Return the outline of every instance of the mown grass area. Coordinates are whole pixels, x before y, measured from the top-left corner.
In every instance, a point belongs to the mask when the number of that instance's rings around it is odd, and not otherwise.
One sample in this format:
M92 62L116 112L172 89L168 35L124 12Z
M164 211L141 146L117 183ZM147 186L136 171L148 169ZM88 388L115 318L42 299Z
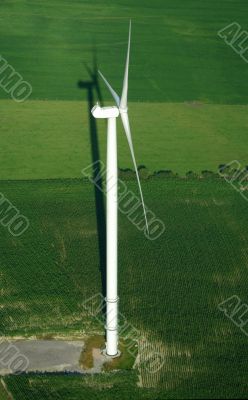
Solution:
M130 370L134 365L135 359L137 355L138 351L134 355L128 350L127 346L122 338L120 338L119 343L120 356L112 359L110 358L106 359L106 361L103 366L103 371L126 370ZM93 336L89 336L85 341L85 345L80 356L80 364L84 370L93 368L94 364L93 355L93 349L100 349L102 352L106 347L105 341L106 341L105 336L95 335Z
M165 233L155 241L149 241L124 215L120 214L119 247L119 279L120 311L132 326L145 337L151 349L163 355L165 362L162 369L151 375L142 364L138 372L144 389L139 396L149 396L148 386L163 392L162 398L245 398L247 391L246 366L247 355L246 336L217 308L220 302L234 295L238 296L247 304L247 237L247 202L225 182L219 179L193 180L151 178L143 181L144 196L147 205L165 223ZM1 182L0 190L30 221L30 227L22 237L14 238L1 226L1 327L6 336L52 333L72 335L104 333L104 325L88 315L82 305L85 300L102 291L99 264L97 228L95 217L93 186L89 183L75 180L49 181ZM39 393L41 397L48 391L62 393L71 378L63 377L58 385L57 378L43 377L40 382L48 384L37 387L35 378L29 385L29 377L9 378L16 389L21 384L16 399L22 399L22 385L28 390ZM127 181L128 188L137 191L136 181ZM98 392L99 398L107 398L107 389ZM123 389L123 397L133 390L131 385ZM95 382L92 378L91 389L95 394ZM84 386L79 376L77 385Z
M132 18L133 26L130 83L130 99L134 101L171 101L175 102L198 100L215 103L246 104L248 99L246 87L248 72L246 63L218 37L217 32L234 21L238 22L244 30L248 30L246 16L248 9L247 0L209 0L205 1L191 0L186 1L178 0L133 1L129 0L124 1L98 0L93 2L88 0L61 1L55 0L31 1L19 0L1 1L0 7L1 23L0 29L1 39L1 54L33 87L32 99L57 99L72 100L82 98L77 86L78 79L89 79L83 63L92 64L92 48L95 43L99 65L116 89L120 90L124 65L129 18ZM9 98L1 89L0 98ZM105 95L110 98L108 92L104 91Z
M186 103L179 104L163 103L130 103L129 109L137 163L145 165L152 172L162 169L170 169L183 175L190 170L197 172L207 169L217 171L219 164L227 163L233 160L239 160L243 167L248 164L248 137L247 133L248 121L248 106L211 105ZM68 178L82 177L81 170L92 162L91 147L93 142L96 147L96 141L91 139L92 135L89 125L88 105L86 101L29 101L23 104L17 104L9 100L1 100L0 105L0 116L2 121L0 154L1 160L0 179L21 179ZM132 167L132 162L126 139L120 122L118 122L118 152L119 164L121 168ZM105 163L106 155L106 122L98 119L96 127L96 135L99 147L99 156Z
M120 338L118 347L119 345L120 356L113 359L109 359L104 365L104 371L109 371L107 372L118 370L130 370L135 367L134 366L138 352L138 346L136 343L135 355L133 349L134 351L133 345L132 348L132 352L130 352L130 350L126 344L124 339Z

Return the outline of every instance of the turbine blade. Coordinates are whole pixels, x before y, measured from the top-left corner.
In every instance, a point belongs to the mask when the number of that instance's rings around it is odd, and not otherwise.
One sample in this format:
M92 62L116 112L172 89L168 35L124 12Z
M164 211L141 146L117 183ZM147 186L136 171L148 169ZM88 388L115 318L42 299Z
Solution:
M131 32L131 21L130 19L129 30L128 45L126 61L124 76L122 93L121 98L120 104L120 108L127 108L127 104L128 86L128 81L129 63L130 50Z
M129 122L128 114L125 112L124 112L120 114L121 116L122 121L123 125L125 131L129 146L133 162L138 183L141 200L143 208L146 225L147 232L149 233L149 231L147 219L145 206L142 191L139 176L136 162L135 158L133 145L132 140L131 132Z
M98 71L101 77L105 83L113 97L118 107L120 106L120 99L118 95L111 86L108 82L107 80L100 71Z

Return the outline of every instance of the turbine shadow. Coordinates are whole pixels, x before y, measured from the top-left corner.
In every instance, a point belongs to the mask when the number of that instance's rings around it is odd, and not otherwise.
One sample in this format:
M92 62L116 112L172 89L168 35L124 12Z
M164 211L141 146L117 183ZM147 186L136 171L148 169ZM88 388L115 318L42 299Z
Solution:
M104 194L102 190L103 187L101 173L100 156L98 138L96 119L92 116L91 111L92 107L95 105L94 94L96 91L97 99L102 106L102 102L103 102L98 79L98 73L96 53L95 49L93 49L93 67L91 70L86 64L85 67L90 78L89 80L79 81L78 84L78 89L83 89L87 91L88 108L89 128L91 147L92 162L94 163L93 178L97 178L97 184L99 185L100 189L95 185L94 186L95 207L96 213L99 257L99 266L101 277L102 293L105 298L106 294L106 224L104 200Z

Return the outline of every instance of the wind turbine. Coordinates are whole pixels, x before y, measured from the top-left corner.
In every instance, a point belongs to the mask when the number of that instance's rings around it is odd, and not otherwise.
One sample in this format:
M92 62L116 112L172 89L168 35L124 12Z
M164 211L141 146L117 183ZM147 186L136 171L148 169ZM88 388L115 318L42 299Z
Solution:
M131 22L130 20L127 54L121 98L117 94L100 71L98 71L112 95L115 101L117 106L107 107L102 107L98 104L92 108L92 115L96 118L102 118L107 119L107 172L106 181L107 203L107 225L106 229L107 243L107 270L106 305L106 348L104 352L107 356L115 357L119 356L118 345L118 305L117 282L117 269L118 264L117 255L117 243L118 231L117 227L118 207L118 178L117 151L116 118L120 115L129 146L136 174L142 205L143 207L147 232L148 226L143 196L137 166L135 158L129 121L127 104L129 59L130 51L131 29Z

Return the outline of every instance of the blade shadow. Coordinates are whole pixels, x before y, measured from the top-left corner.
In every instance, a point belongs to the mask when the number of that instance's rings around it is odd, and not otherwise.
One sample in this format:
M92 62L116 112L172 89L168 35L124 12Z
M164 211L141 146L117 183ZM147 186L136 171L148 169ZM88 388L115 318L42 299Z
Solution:
M86 90L87 94L88 108L89 128L91 147L91 152L92 162L94 163L93 178L97 178L97 182L98 188L95 184L94 187L95 206L97 227L98 242L99 258L99 267L101 275L102 294L106 298L106 223L104 197L102 178L98 179L101 175L100 154L96 119L92 116L91 111L92 108L95 104L94 95L96 92L97 99L101 105L103 101L98 80L98 73L96 51L93 49L93 67L92 69L85 65L87 71L90 79L78 82L78 89Z

